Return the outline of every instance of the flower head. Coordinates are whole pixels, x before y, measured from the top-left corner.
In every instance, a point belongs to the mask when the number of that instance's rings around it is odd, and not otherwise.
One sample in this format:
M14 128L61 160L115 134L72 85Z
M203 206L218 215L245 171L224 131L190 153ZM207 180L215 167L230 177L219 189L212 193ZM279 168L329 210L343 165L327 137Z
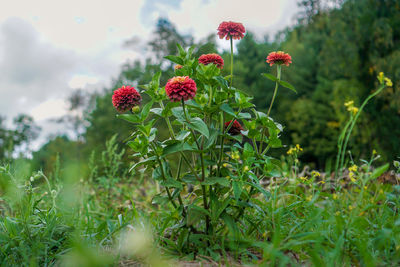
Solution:
M271 67L274 64L282 65L283 64L287 66L289 66L290 63L292 63L292 59L290 55L282 51L279 51L275 52L271 52L267 57L267 58L266 62L270 64Z
M354 101L350 100L352 101L349 101L343 104L347 107L347 111L348 111L354 115L357 114L358 110L359 112L359 108L355 107L354 106Z
M179 64L178 64L174 66L174 70L177 70L182 68L183 66Z
M218 68L222 69L224 65L224 62L221 56L217 55L219 54L211 53L213 54L204 54L200 56L198 60L200 64L206 65L211 64L215 64Z
M240 123L236 120L234 120L231 126L228 131L229 134L234 135L239 135L243 129L243 128ZM231 124L232 120L225 122L225 129Z
M321 177L321 174L317 171L312 171L311 174L312 176L317 177Z
M358 166L357 165L353 165L347 169L352 172L357 172L358 168Z
M391 87L393 86L393 82L391 81L392 80L386 77L384 78L385 84L386 86Z
M140 94L138 93L134 87L128 86L122 86L122 87L114 91L114 93L112 97L112 102L114 106L117 110L119 112L125 112L140 104L142 98Z
M298 145L297 143L295 147L291 147L287 152L288 155L296 154L297 156L297 153L302 151L304 150L300 147L299 143Z
M245 30L244 26L240 23L229 21L228 22L224 21L219 26L217 30L218 30L218 35L221 40L225 37L226 40L229 40L230 38L239 40L243 38L244 36Z
M197 87L195 81L191 79L187 76L178 76L171 78L167 83L165 87L166 93L172 102L177 102L182 100L182 98L185 102L186 100L193 99L196 94Z

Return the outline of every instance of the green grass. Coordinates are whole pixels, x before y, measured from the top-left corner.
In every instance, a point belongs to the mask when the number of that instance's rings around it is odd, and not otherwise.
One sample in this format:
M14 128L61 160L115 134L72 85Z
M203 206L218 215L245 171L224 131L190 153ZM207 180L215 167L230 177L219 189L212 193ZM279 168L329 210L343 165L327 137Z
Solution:
M306 180L300 179L287 170L287 174L264 187L269 195L257 194L250 200L241 220L225 228L220 229L220 234L215 235L212 246L203 241L200 233L191 236L175 235L172 229L179 218L179 212L170 204L154 205L151 197L156 193L158 187L146 179L140 181L128 176L122 177L111 190L105 190L103 184L96 179L74 175L74 166L62 168L60 177L56 179L54 174L49 178L40 172L30 175L23 171L28 167L22 164L1 167L0 261L2 266L51 266L55 265L72 266L112 266L130 259L164 267L167 260L211 260L222 263L226 262L256 265L295 266L301 264L321 266L347 266L352 265L375 266L394 266L400 262L400 219L398 213L400 197L400 186L380 183L377 179L379 168L375 172L368 162L358 167L354 182L344 181L339 191L334 192L329 181L310 174ZM188 192L181 192L184 202L191 201Z

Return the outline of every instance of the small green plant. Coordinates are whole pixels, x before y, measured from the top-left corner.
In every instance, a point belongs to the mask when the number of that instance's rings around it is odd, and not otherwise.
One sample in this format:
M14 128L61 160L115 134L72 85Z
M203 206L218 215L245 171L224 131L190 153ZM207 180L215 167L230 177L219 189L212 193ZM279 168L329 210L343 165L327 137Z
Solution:
M335 177L337 181L340 176L341 171L342 172L345 162L345 156L347 149L348 142L351 136L354 127L363 109L371 99L377 95L386 87L390 87L393 85L392 81L388 78L384 76L383 72L379 72L378 79L380 85L376 91L372 93L367 97L359 108L354 106L354 101L350 101L345 103L345 105L350 114L350 118L343 129L339 137L338 142L338 151L336 160L335 171Z

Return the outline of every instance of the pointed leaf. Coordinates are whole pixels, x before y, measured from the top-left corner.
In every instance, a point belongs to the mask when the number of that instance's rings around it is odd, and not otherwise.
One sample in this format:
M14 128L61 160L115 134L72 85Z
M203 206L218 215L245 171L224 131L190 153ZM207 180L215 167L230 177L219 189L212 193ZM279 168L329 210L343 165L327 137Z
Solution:
M272 75L273 74L266 73L262 73L262 75L270 80L275 82L278 81L278 78Z
M285 81L279 81L279 84L282 85L282 86L287 88L293 91L297 94L297 92L294 87L294 86L289 83Z
M209 138L209 131L207 126L202 119L201 119L197 117L196 118L192 118L190 119L190 123L185 123L186 125L194 130L198 131L199 132L207 138Z

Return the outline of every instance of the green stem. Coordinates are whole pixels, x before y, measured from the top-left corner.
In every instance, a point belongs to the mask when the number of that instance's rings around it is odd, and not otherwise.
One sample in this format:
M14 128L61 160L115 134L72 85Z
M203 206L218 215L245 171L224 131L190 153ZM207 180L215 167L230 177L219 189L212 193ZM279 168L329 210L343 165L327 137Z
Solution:
M200 145L193 130L191 128L190 130L192 135L195 141L197 146L200 151L200 157L202 172L202 176L201 181L204 182L205 180L205 168L203 156L203 149ZM204 209L208 210L207 198L207 194L205 185L201 185L203 196L203 201ZM186 113L185 104L184 100L182 98L182 105L185 118L185 119L187 123L190 123ZM206 232L208 233L210 223L210 219L209 216L206 216Z
M353 129L357 121L357 120L363 109L370 99L371 99L382 91L385 87L385 85L381 85L381 86L378 90L367 97L367 98L363 103L356 114L353 121L350 126L348 133L345 140L341 158L342 158L339 170L341 170L343 167L345 154L347 147L348 141L351 135Z
M170 121L168 117L166 116L164 116L168 127L170 133L173 139L175 139L175 135ZM162 101L159 102L161 108L164 110L164 105Z
M274 103L274 101L276 97L279 86L279 82L281 78L281 65L277 65L277 79L273 95L269 108L267 113L267 117L269 117L272 107ZM265 129L263 129L262 132L262 134L260 142L260 146L259 150L261 153L263 146L264 139L265 133Z
M281 66L279 65L277 65L277 77L278 81L276 81L275 89L273 95L271 103L267 113L267 116L269 116L271 110L277 93L279 85L279 83L281 76Z
M338 176L338 173L340 160L341 158L342 150L345 134L347 132L348 128L350 125L353 119L353 117L351 117L351 118L346 124L344 128L339 137L338 142L338 150L335 167L335 177L337 180Z
M156 158L161 170L162 178L163 176L164 182L166 179L166 174L165 176L163 165L158 155L155 153L156 155ZM168 197L170 201L176 210L177 206L174 201L173 202L172 196L170 192L168 187L166 186L165 186ZM152 147L154 151L154 152L156 151L155 147L153 143L151 143Z
M232 88L233 80L233 40L231 35L230 37L230 44L231 52L230 57L231 55L231 65L230 72L231 70L230 76L231 74L230 81L230 89Z

